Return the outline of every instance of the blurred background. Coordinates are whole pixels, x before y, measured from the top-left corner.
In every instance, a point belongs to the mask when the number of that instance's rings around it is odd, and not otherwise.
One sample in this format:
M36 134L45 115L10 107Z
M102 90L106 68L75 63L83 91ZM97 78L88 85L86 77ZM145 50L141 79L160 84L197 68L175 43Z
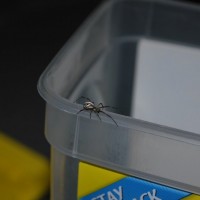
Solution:
M36 0L32 1L18 0L14 2L7 1L4 5L1 5L0 20L1 27L0 31L1 37L0 60L0 133L7 137L14 139L17 144L14 144L5 137L0 137L0 152L1 150L0 159L1 165L5 166L0 168L0 186L6 184L6 176L10 177L6 186L10 188L9 193L15 192L15 196L10 196L0 197L5 200L27 200L32 199L31 195L24 197L20 192L20 188L18 188L18 193L11 188L20 182L25 177L20 177L22 168L29 173L30 167L27 160L28 157L34 157L29 161L36 165L39 162L44 164L31 171L41 178L41 171L47 173L46 159L49 162L50 151L50 147L44 136L44 124L45 104L44 100L40 97L37 91L37 82L40 75L55 55L77 28L84 20L95 8L102 0L84 0L72 1L62 0L42 1ZM43 193L38 199L49 199L48 189ZM24 194L29 188L29 190L38 188L34 185L27 188L22 184ZM29 148L28 151L16 145L19 143ZM35 184L42 184L37 182L32 176L28 174L30 181L35 181ZM5 149L13 148L15 152L9 154ZM13 157L19 157L18 163L12 163ZM7 147L2 146L5 142L9 143ZM13 179L17 174L18 178ZM0 188L0 195L3 192ZM20 154L24 154L21 159ZM47 184L44 180L43 184ZM24 166L21 166L22 161ZM43 157L38 157L40 155Z
M33 1L18 0L14 2L6 1L0 8L0 21L1 27L0 32L1 36L0 61L0 153L0 186L2 185L9 190L4 189L4 192L13 194L12 198L6 197L0 199L9 200L9 199L16 200L27 200L31 199L40 200L49 200L49 169L50 147L45 138L44 134L44 124L45 104L44 100L40 97L37 91L37 82L40 75L55 55L64 44L90 13L103 1L101 0L61 0L41 1L37 0ZM183 2L189 2L199 7L198 1L185 1ZM30 185L22 183L20 188L20 183L21 182L27 183L34 182ZM22 194L28 192L27 196ZM45 176L41 175L46 172ZM24 173L28 176L22 175ZM37 189L39 187L44 189Z

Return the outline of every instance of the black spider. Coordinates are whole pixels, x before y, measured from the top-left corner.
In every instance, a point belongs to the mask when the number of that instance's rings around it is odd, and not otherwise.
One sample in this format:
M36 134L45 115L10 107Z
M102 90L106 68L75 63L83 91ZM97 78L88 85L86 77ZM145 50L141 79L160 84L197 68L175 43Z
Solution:
M89 111L90 113L90 118L91 120L91 116L93 112L96 113L96 114L101 122L101 119L99 115L99 113L103 113L104 114L111 119L112 119L112 120L116 125L117 127L118 125L117 123L110 115L103 111L103 108L114 108L110 106L104 106L103 103L99 103L98 105L95 105L93 101L92 102L89 98L82 96L75 101L76 102L81 99L85 99L88 100L84 102L83 105L83 109L80 110L76 113L78 114L83 111Z

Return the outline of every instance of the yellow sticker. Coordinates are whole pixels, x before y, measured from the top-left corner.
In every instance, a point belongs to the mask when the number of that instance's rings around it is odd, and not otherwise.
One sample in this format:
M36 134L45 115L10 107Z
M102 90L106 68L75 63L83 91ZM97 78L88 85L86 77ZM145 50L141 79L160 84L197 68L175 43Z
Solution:
M183 200L200 200L200 196L199 195L191 194L193 195L189 195L189 196L182 199Z
M125 176L125 175L108 170L103 168L97 167L93 165L86 164L86 163L81 162L79 163L78 188L78 198L80 198L90 193L102 188L119 180L127 176Z
M193 194L189 192L176 189L166 186L151 182L143 180L138 178L125 175L106 169L92 165L81 162L79 163L78 186L78 199L85 200L115 200L122 199L126 200L130 199L137 200L151 199L162 200L176 199L178 200L182 199L183 200L200 200L200 196Z

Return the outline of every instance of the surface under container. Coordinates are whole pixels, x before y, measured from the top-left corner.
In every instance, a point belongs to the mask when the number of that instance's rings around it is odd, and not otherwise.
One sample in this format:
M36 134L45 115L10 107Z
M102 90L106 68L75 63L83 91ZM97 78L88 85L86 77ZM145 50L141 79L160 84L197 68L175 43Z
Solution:
M120 0L105 2L93 13L59 52L41 76L38 85L39 92L46 101L46 115L45 132L47 139L51 145L52 151L51 165L52 169L51 194L51 199L62 200L77 200L79 162L84 162L104 168L187 191L200 194L200 48L200 7L168 1ZM85 100L75 101L82 96L89 98L97 105L101 103L117 108L104 110L109 116L100 112L98 117L93 111L90 119L90 113L84 110L78 114Z

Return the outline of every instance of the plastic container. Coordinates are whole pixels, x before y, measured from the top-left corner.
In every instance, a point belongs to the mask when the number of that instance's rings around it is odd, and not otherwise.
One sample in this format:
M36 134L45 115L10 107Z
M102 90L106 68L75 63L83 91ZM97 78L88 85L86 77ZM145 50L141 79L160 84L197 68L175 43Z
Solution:
M200 17L200 8L193 6L169 1L119 0L106 2L95 11L58 53L40 78L38 86L39 93L46 101L46 116L45 133L52 149L51 168L52 166L51 195L51 200L78 199L77 194L79 178L79 163L83 162L128 175L140 178L198 194L200 194L200 86L200 27L199 23ZM82 102L73 102L81 96L90 97L96 104L101 103L118 108L114 112L105 111L117 122L117 126L110 117L99 113L101 120L93 112L91 120L89 113L85 111L77 114L82 108Z

